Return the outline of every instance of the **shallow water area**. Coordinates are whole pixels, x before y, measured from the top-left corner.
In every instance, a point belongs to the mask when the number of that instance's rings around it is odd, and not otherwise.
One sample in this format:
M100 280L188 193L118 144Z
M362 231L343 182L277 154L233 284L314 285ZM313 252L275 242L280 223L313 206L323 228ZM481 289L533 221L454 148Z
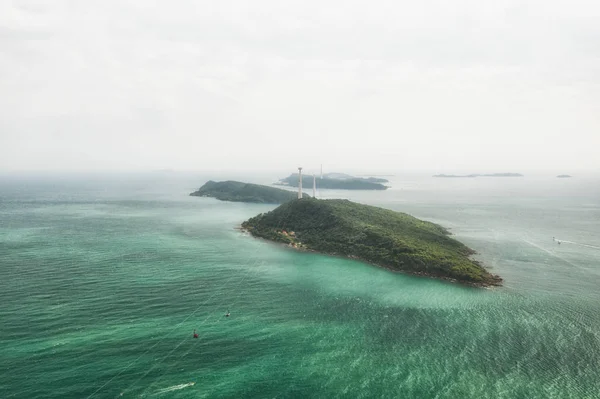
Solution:
M0 398L83 398L146 397L169 398L238 397L592 398L600 391L600 315L600 179L499 178L449 179L402 175L391 178L392 189L380 192L322 190L320 198L345 198L404 212L447 226L455 237L477 251L477 258L506 281L502 288L476 289L438 280L404 275L351 260L295 251L254 238L236 229L242 221L275 206L231 203L186 195L214 176L154 173L148 174L100 176L21 176L0 178L0 337ZM230 176L241 180L271 184L271 176ZM201 337L191 338L195 328Z

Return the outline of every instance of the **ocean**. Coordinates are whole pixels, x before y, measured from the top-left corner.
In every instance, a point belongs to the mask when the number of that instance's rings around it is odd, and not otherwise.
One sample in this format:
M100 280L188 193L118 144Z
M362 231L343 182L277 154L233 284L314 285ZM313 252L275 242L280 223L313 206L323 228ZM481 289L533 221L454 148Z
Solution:
M600 177L586 176L560 180L552 176L454 179L398 174L390 178L392 188L385 191L318 191L319 198L343 198L404 212L446 226L456 238L477 251L476 259L505 280L503 288L481 289L397 273L355 261L300 252L253 238L235 228L245 219L276 207L272 205L230 203L187 195L215 175L196 173L157 172L132 174L4 175L0 179L0 398L339 398L600 398ZM280 176L216 176L269 184Z

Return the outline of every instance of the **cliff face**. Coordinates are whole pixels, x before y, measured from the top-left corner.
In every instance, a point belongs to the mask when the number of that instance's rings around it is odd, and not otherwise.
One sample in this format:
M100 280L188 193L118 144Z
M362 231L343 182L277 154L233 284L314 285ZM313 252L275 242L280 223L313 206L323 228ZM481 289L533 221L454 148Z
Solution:
M252 235L292 246L334 255L340 255L362 260L394 270L416 274L455 280L468 284L481 286L500 285L502 278L490 274L479 264L469 258L474 252L463 244L451 238L446 230L438 225L420 220L406 214L375 207L355 203L345 200L326 200L304 199L292 201L282 205L270 212L252 218L242 224Z
M225 201L260 203L267 203L280 204L297 198L297 193L291 191L260 185L235 181L225 181L221 182L209 181L198 190L190 194L192 196L210 197ZM308 194L303 194L303 198L308 198Z

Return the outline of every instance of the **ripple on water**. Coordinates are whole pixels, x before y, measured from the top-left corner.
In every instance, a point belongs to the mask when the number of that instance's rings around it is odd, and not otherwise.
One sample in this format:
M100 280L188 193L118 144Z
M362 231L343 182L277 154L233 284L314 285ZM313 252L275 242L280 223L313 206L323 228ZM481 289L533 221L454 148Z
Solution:
M456 205L434 206L411 201L411 193L403 193L401 205L450 223L457 237L478 249L480 258L506 279L506 287L484 290L404 275L349 260L292 251L244 236L232 228L242 220L269 208L261 205L226 204L202 199L86 202L63 204L37 202L4 204L0 213L0 319L0 397L59 397L63 398L135 396L178 397L369 397L586 398L600 393L599 365L598 256L594 249L568 244L559 249L547 240L550 230L535 223L552 217L554 211L538 212L511 201L509 209L497 203L462 213ZM587 231L592 246L597 224L574 220ZM567 242L582 243L583 239L565 229L557 219ZM568 218L581 214L573 208ZM201 338L190 338L194 328Z

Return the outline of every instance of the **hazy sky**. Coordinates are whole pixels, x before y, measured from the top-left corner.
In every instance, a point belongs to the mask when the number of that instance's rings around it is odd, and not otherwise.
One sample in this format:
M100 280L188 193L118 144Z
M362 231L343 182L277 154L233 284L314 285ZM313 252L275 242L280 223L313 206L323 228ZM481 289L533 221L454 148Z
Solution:
M586 169L600 170L600 0L497 0L345 1L129 0L0 0L0 170L98 170L171 168L177 170L294 168L299 165L316 170L321 162L331 169L466 171L524 171L533 169L569 172Z

